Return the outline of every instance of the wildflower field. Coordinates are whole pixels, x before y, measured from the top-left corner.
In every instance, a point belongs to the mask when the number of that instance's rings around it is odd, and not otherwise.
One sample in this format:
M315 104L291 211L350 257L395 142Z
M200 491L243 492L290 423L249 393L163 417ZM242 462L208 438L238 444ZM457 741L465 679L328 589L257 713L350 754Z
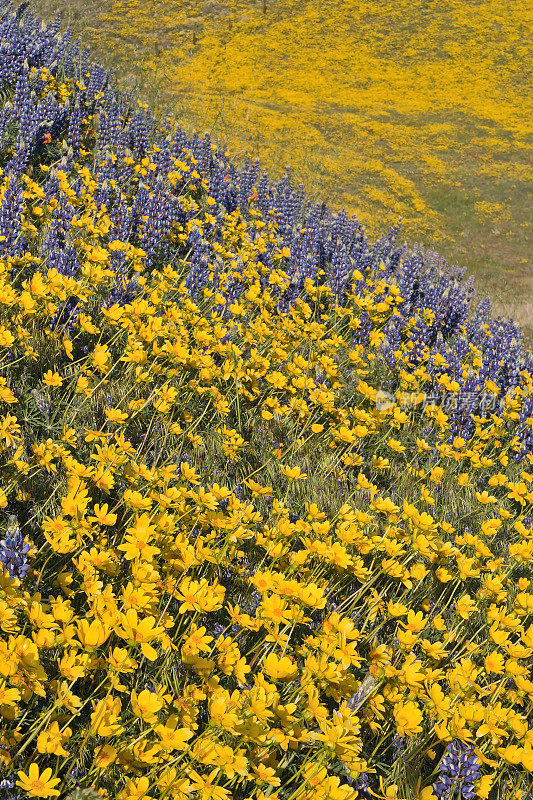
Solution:
M242 167L245 153L260 160L272 178L280 178L289 162L293 181L336 210L355 213L371 237L377 237L403 217L402 236L410 247L417 241L442 253L450 263L466 266L499 312L519 320L533 339L532 182L531 3L526 0L281 0L32 0L38 16L51 20L60 8L66 21L106 66L115 69L126 86L135 86L159 117L170 110L188 133L210 131L212 138L228 145L235 163Z
M113 78L54 23L42 24L27 7L0 0L0 588L0 799L123 800L532 800L533 788L533 360L519 324L493 316L467 276L430 250L397 244L399 225L372 242L360 223L293 188L287 174L275 183L250 160L239 169L207 136L189 135L172 119L156 120L147 104L118 89Z

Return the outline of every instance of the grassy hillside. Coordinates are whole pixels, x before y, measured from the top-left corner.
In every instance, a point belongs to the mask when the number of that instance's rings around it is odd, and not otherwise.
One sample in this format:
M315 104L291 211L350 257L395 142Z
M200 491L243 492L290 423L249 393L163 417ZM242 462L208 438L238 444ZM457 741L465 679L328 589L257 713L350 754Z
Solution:
M381 233L403 216L403 235L410 244L417 240L477 275L479 288L495 301L495 307L529 327L533 318L531 124L532 114L529 45L532 29L527 0L437 1L385 0L381 2L278 0L263 0L191 2L171 0L34 0L33 7L47 19L58 10L106 64L114 67L131 84L137 85L154 108L175 112L189 132L209 130L228 147L239 164L245 152L258 157L272 176L280 175L289 162L295 180L334 207L356 213L371 235Z
M16 800L531 800L533 787L533 357L517 324L494 317L474 291L472 278L429 250L401 245L394 227L373 242L359 223L296 190L286 176L275 182L249 162L241 169L206 136L188 136L175 119L158 124L145 102L119 91L110 76L55 25L45 26L27 9L0 0L0 799Z

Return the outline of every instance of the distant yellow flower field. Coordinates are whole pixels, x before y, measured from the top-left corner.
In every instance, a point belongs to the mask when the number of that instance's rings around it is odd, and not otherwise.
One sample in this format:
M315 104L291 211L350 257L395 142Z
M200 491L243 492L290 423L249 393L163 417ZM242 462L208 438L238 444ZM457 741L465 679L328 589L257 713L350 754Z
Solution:
M200 2L169 0L99 0L89 18L78 0L35 0L37 12L64 10L64 18L121 76L142 89L147 100L161 112L176 112L185 129L208 130L228 148L238 164L246 154L259 159L271 176L278 177L290 163L292 177L333 207L354 213L374 238L403 218L402 236L410 243L418 241L474 272L500 311L528 324L533 296L533 279L527 267L529 217L524 199L531 176L531 105L527 77L527 36L532 27L526 0L437 1L385 0L381 2L276 0L237 0Z

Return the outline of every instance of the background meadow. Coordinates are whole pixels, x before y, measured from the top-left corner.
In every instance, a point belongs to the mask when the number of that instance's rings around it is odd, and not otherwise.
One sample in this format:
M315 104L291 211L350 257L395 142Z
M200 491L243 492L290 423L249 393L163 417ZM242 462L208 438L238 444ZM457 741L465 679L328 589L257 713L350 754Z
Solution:
M479 277L478 287L492 300L497 311L514 316L532 334L533 274L531 268L531 145L531 69L528 54L532 31L528 0L468 0L464 2L389 0L382 2L275 0L241 0L193 2L170 0L34 0L34 9L47 20L60 8L66 21L103 63L114 68L128 86L136 86L155 111L175 113L188 132L209 130L215 139L227 144L236 163L242 164L245 153L258 158L272 177L280 177L288 163L295 183L303 182L307 193L356 215L374 237L403 217L402 235L409 244L418 241Z

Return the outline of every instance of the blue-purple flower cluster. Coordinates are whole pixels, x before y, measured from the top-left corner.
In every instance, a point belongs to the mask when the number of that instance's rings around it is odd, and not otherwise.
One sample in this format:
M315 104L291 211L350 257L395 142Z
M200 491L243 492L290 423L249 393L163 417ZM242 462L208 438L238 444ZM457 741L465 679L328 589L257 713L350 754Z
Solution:
M14 515L10 515L8 528L6 530L5 538L0 541L0 562L5 570L12 577L23 579L26 575L30 568L27 560L27 556L30 550L30 545L25 542L16 518Z
M11 775L1 780L0 781L0 800L16 800L20 797L19 793L15 790L15 775L11 773Z
M447 746L446 751L440 762L440 772L438 780L433 785L433 791L440 800L473 800L477 795L474 783L480 776L480 764L473 747L455 739Z

